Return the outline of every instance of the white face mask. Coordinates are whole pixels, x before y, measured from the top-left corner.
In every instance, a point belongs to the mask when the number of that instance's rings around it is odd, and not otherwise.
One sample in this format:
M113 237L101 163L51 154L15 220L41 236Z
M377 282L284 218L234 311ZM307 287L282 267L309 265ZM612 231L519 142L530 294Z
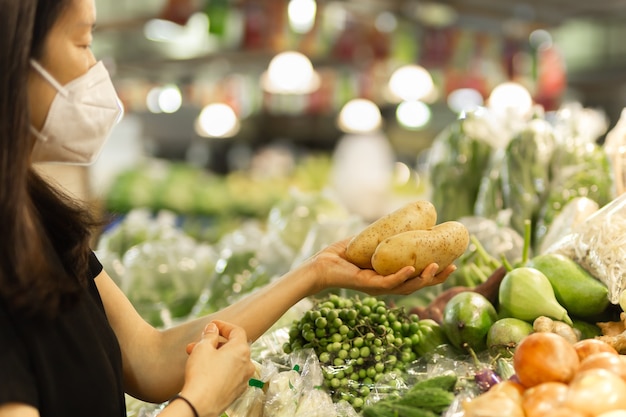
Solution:
M41 132L31 126L31 131L37 138L32 155L33 162L51 162L84 165L92 164L97 158L113 127L122 117L123 109L108 72L102 62L98 62L83 75L63 86L50 75L38 62L31 60L31 64L57 91Z

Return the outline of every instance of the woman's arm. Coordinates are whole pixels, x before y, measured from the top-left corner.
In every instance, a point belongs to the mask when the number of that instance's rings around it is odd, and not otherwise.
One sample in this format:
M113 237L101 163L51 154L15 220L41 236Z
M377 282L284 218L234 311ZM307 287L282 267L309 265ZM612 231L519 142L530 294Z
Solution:
M121 345L123 355L125 378L129 393L145 400L157 402L164 401L180 390L184 381L184 371L187 358L186 345L198 341L203 330L210 321L218 319L241 327L245 330L249 342L254 341L266 331L291 307L302 299L329 288L343 288L359 290L373 295L382 294L409 294L421 288L443 282L455 268L451 267L435 277L436 265L429 266L420 277L409 279L414 267L407 267L390 276L380 276L374 270L362 270L346 260L344 256L348 239L334 244L305 261L302 265L230 306L214 314L187 322L167 330L159 331L150 326L141 318L121 291L104 271L96 280L108 317Z
M40 415L39 411L35 408L29 405L18 403L10 403L8 404L0 405L0 417L39 417Z

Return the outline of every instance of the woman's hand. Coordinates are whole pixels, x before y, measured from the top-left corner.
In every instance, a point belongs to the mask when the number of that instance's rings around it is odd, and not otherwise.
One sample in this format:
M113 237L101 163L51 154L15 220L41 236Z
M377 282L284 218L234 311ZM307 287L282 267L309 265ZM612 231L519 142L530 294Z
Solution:
M447 279L450 274L456 270L456 266L450 265L440 273L436 274L439 265L432 263L419 276L410 278L415 271L414 267L408 266L393 274L386 276L381 276L373 270L360 268L348 261L345 256L347 245L350 239L345 239L331 245L318 253L309 260L316 270L315 276L317 277L316 292L329 288L344 288L362 291L371 295L391 294L408 295L422 288L442 283Z
M215 320L207 325L199 342L190 344L186 349L189 354L185 374L185 382L181 394L190 400L198 410L201 415L219 415L237 398L245 391L248 381L255 371L255 367L250 358L250 350L245 330L240 327L221 321Z

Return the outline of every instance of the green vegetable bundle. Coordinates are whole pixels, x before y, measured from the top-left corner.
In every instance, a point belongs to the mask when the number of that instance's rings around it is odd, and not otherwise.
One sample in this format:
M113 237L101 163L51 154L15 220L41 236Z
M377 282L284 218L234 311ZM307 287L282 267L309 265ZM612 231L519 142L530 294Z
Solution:
M504 207L511 209L513 214L510 220L511 227L519 233L524 234L525 220L530 220L533 227L537 223L541 210L549 192L550 180L550 163L555 146L555 139L553 129L545 120L538 118L533 120L521 131L512 138L507 147L503 166L502 179Z
M458 378L453 374L443 374L419 382L412 386L409 390L398 397L381 400L371 405L364 408L363 413L364 417L433 417L440 416L452 403L455 397L454 390Z
M596 143L559 143L556 148L550 164L550 187L535 230L539 241L544 237L556 216L560 213L567 203L578 197L586 197L596 202L601 207L610 202L614 196L614 179L610 163L604 149Z
M451 124L435 138L431 151L430 162L430 179L432 187L432 202L437 209L439 222L454 220L473 214L476 200L485 168L489 162L492 148L487 137L491 134L487 121L482 119L478 114L469 113Z

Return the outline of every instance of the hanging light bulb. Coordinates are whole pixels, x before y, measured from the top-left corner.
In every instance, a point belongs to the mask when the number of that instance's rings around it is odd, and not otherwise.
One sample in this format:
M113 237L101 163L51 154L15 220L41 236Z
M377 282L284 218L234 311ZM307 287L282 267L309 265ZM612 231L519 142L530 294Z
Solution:
M308 94L318 89L320 85L320 79L319 74L315 71L311 62L304 54L294 51L287 51L278 54L271 60L267 70L262 76L261 82L264 89L269 92L279 94Z
M432 117L432 113L429 106L420 101L406 101L399 104L396 110L396 117L400 125L411 130L418 130L426 126L430 121Z
M394 71L389 80L389 89L393 96L403 101L411 101L422 100L432 94L434 89L434 84L431 76L429 72L421 66L417 65L405 65Z
M494 111L502 113L512 113L520 116L524 116L531 112L533 105L533 100L528 90L521 84L514 82L504 82L495 87L490 94L488 101L488 107Z
M380 110L376 104L369 100L365 99L353 99L344 105L339 114L338 121L338 125L341 130L347 133L368 133L378 130L382 124L382 116Z
M317 4L315 0L290 0L288 7L288 13L290 26L294 32L303 34L304 33L308 33L313 27L315 22L317 11Z
M226 104L220 103L215 103L207 106L202 110L196 122L196 133L201 136L206 137L224 138L233 136L237 134L240 128L239 120L233 109Z

